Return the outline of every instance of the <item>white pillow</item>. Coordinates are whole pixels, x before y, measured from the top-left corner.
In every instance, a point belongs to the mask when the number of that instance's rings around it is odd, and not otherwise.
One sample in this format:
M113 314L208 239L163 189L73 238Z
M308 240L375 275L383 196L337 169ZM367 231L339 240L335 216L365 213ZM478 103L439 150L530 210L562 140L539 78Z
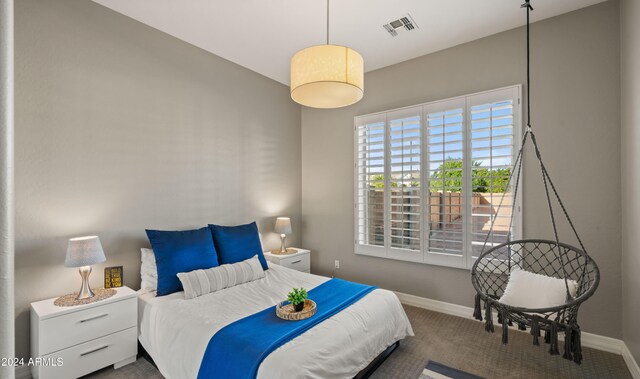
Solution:
M178 273L177 275L183 286L185 299L190 299L230 287L260 279L265 277L265 273L257 254L254 257L243 261L231 264L225 264L215 267L207 269L200 269L185 273Z
M503 295L498 302L511 306L528 308L532 309L541 308L546 308L565 304L566 300L566 289L564 279L560 279L538 274L523 270L519 268L515 268L511 273ZM575 298L577 286L577 282L573 280L568 280L567 283L571 296Z
M141 289L149 290L153 291L157 290L157 268L154 253L152 249L142 248L141 251Z

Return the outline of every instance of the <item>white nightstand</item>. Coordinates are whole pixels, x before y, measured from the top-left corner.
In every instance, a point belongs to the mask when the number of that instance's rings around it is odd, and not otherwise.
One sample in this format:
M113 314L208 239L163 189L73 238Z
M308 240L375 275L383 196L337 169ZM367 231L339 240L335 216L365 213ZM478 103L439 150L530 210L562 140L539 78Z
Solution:
M115 295L108 299L89 304L70 307L59 307L54 305L55 298L31 303L31 358L43 358L47 365L31 366L31 373L34 378L76 378L113 364L116 369L136 360L137 350L137 293L128 287L119 287ZM61 357L62 364L56 366Z
M269 252L264 252L265 257L269 262L289 268L303 272L310 273L310 250L303 249L297 248L292 248L298 251L294 253L286 255L279 255L273 254Z

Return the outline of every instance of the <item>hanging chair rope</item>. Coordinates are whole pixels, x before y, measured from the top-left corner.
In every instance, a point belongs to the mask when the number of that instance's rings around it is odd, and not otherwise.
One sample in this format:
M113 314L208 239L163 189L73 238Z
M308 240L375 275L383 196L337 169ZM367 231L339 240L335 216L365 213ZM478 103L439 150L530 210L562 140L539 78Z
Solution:
M509 187L515 175L515 183L511 208L511 216L508 230L511 231L513 226L513 216L515 209L522 169L522 163L524 151L529 135L531 135L531 140L534 147L536 157L539 163L545 191L546 198L551 220L556 246L554 250L560 262L567 295L568 299L572 297L569 289L567 273L565 269L563 253L560 247L560 243L556 220L549 189L549 185L562 210L564 215L568 222L583 251L586 252L584 245L563 203L543 161L541 152L538 146L536 137L531 125L531 98L530 91L531 87L530 62L531 58L530 45L530 13L533 9L529 0L520 6L526 9L526 50L527 83L526 87L527 93L527 127L524 135L522 139L521 146L506 184L495 214L491 219L490 227L483 244L481 252L485 252L489 239L493 234L495 222L503 205ZM509 234L509 240L511 240L511 234Z
M527 82L527 122L528 130L532 129L531 128L531 100L530 91L530 13L533 9L530 3L530 0L526 0L524 4L521 5L521 8L527 8L526 15L526 52L527 56L526 60Z
M514 176L516 177L516 182L514 188L514 197L512 203L511 212L512 216L515 209L515 199L517 195L520 178L520 174L522 163L522 157L529 132L531 131L527 130L521 142L521 147L516 158L514 162L514 167L517 167L517 170L512 170L505 184L504 191L501 197L496 211L495 216L491 217L491 221L489 231L486 236L484 241L483 246L481 251L484 252L486 248L489 239L493 232L495 221L503 204L507 191L512 181ZM508 231L512 229L513 217L511 217Z
M522 148L520 153L519 151L519 157L514 163L514 167L517 167L516 178L517 178L516 183L514 187L514 195L512 200L511 213L509 214L513 215L515 211L517 194L519 189L519 179L521 174L523 161L522 156ZM513 223L514 217L510 217L509 226L508 230L511 231L513 227ZM509 255L508 265L510 272L512 268L512 264L511 255ZM529 133L525 133L525 136L521 145L522 147L526 143L526 139ZM485 240L482 251L486 248L486 238ZM503 194L503 198L508 187L505 187ZM496 214L496 218L499 213L500 206ZM508 240L511 240L511 236L509 233Z
M526 18L526 43L527 57L526 61L527 69L527 84L526 88L527 92L527 129L522 139L519 151L516 159L514 163L514 167L517 167L516 184L514 188L514 196L512 202L511 214L512 216L515 209L515 201L517 194L521 170L522 158L528 135L531 131L530 98L530 33L530 19L529 12L533 9L529 0L520 6L522 8L527 7ZM507 190L511 183L516 170L512 170L506 183L497 209L494 217L491 217L491 222L490 227L483 244L481 252L484 252L489 239L493 232L495 221L503 204ZM513 222L513 217L511 217L508 231L512 230Z
M557 256L560 261L563 275L567 299L571 299L572 297L569 289L567 276L564 263L563 255L560 249L560 244L554 212L548 187L548 180L550 183L551 179L546 174L545 166L542 160L541 154L536 141L535 134L532 133L531 139L535 149L536 156L539 162L544 185L546 198L552 224L556 245L553 251L557 251Z

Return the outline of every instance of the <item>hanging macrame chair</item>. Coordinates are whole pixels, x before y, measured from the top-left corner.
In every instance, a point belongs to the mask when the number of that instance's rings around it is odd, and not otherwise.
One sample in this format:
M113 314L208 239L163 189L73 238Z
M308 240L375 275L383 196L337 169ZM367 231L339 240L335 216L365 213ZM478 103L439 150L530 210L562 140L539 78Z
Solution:
M534 134L531 127L530 108L530 57L529 14L532 9L530 0L521 6L526 9L527 19L527 102L528 106L527 127L511 173L505 188L513 190L513 198L510 215L514 214L521 176L523 151L529 139L533 146L540 168L551 219L555 240L533 239L511 240L505 243L486 249L489 238L492 234L496 217L492 217L491 225L485 240L482 251L472 267L472 283L477 293L475 297L474 316L477 320L483 321L483 304L485 328L488 332L494 332L493 311L497 312L498 323L502 324L502 341L505 345L508 341L508 326L517 325L520 330L530 330L534 345L539 345L539 338L544 331L544 341L549 344L549 352L553 355L560 354L557 334L564 333L564 346L563 357L579 364L582 360L581 333L578 323L578 310L582 303L593 295L599 283L599 271L597 265L587 253L581 240L562 202L545 166ZM566 291L566 301L563 305L533 309L510 306L499 301L503 294L513 269L519 269L564 280ZM581 248L560 242L552 202L552 196L556 199ZM569 281L575 281L577 288L573 297L569 288ZM504 191L495 215L499 214L507 191ZM507 230L512 230L513 217Z

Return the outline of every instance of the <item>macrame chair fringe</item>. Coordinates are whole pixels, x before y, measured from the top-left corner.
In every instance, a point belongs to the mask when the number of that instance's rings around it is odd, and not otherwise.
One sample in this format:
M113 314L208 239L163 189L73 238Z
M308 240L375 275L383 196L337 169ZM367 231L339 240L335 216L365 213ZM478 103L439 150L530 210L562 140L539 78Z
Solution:
M502 316L501 318L503 319L502 326L502 343L504 344L508 344L508 322L505 322L506 316L506 310L504 310L500 313L498 313Z
M485 317L485 330L492 333L494 332L494 328L492 312L492 307L490 302L486 302Z
M563 358L568 360L572 360L572 351L571 353L572 345L572 329L568 328L565 329L564 351Z
M559 355L558 344L558 334L557 325L554 321L551 325L550 340L550 344L549 353L552 355Z
M571 360L580 365L582 360L581 336L581 332L578 325L566 326L558 321L544 320L549 327L544 329L544 339L545 343L549 344L549 355L560 355L558 334L562 331L564 332L563 359ZM509 310L506 308L500 308L498 303L491 304L490 302L486 302L484 319L485 323L485 330L494 334L495 330L493 319L493 306L498 307L497 311L498 313L497 317L498 321L501 325L501 340L503 344L508 344L509 338L509 325L511 320L509 317ZM539 316L531 315L529 322L521 321L517 321L518 329L525 330L530 326L530 332L533 341L533 345L540 346L541 329ZM481 311L473 316L479 314L482 319ZM480 299L477 304L482 304Z
M533 345L538 346L540 345L539 341L540 333L540 327L537 318L534 318L531 325L531 329L530 332L533 337Z
M476 294L475 297L474 311L473 316L476 320L481 321L482 321L481 299L481 298L480 294Z
M581 332L580 328L576 325L572 332L571 345L573 357L573 361L578 364L581 364L583 356L582 357L581 336Z

